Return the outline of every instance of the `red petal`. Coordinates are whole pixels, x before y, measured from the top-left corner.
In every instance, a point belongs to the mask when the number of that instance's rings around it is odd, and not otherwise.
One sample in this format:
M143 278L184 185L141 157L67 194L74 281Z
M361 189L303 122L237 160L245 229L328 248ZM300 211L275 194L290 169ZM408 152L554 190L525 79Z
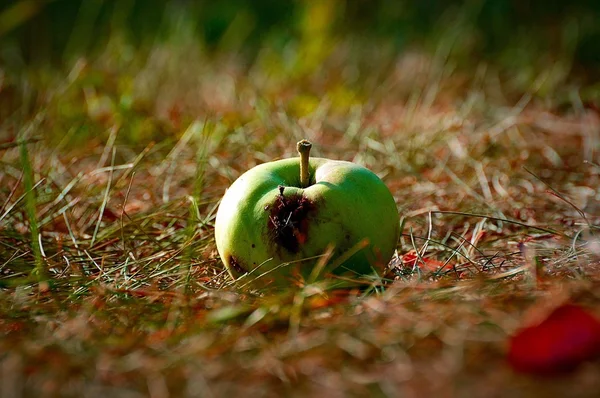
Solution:
M582 362L600 357L600 321L584 309L575 305L567 304L556 309L544 320L540 324L520 330L511 338L509 348L508 361L515 370L526 373L547 374L561 373L575 369Z

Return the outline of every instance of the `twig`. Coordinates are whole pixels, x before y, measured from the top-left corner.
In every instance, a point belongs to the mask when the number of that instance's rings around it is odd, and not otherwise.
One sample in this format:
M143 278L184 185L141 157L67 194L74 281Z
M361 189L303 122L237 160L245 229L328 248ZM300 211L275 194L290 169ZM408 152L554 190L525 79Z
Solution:
M22 145L26 145L36 143L43 140L42 139L41 137L30 137L32 138L18 140L16 141L0 144L0 150L10 149L13 148L18 147Z
M432 211L432 213L441 214L463 215L464 216L483 218L487 218L491 220L500 221L513 224L522 226L524 227L541 231L554 235L570 238L567 234L548 228L535 226L514 220L490 216L490 215L470 213L461 212L453 211Z

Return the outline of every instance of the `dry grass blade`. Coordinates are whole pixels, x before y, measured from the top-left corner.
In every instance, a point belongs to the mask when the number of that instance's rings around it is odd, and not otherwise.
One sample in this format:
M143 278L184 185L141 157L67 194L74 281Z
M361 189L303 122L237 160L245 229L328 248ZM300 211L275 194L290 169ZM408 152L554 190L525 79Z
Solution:
M94 246L96 239L100 226L109 197L109 195L112 183L113 175L113 170L116 153L116 150L113 148L112 154L111 167L109 171L109 176L105 191L104 198L100 207L98 215L98 219L94 230L90 244L90 248Z
M530 174L545 185L546 185L551 192L550 193L556 197L563 201L573 208L584 220L588 226L591 231L597 227L592 225L589 220L584 211L577 207L573 202L568 199L562 194L555 189L530 170L526 168L523 169Z

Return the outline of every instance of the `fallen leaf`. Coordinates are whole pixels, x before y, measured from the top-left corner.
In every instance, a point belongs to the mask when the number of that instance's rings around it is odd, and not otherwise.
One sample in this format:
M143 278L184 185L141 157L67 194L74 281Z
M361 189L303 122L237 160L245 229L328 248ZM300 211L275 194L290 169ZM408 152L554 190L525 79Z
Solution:
M433 272L440 271L443 269L451 269L452 265L448 263L448 264L432 258L424 257L419 258L413 249L402 256L402 263L405 268L412 268L418 266L421 270L429 272Z
M573 370L583 362L600 357L600 321L582 307L570 303L559 307L538 324L521 329L511 338L509 343L508 360L513 369L519 372L544 375L545 374L558 374Z

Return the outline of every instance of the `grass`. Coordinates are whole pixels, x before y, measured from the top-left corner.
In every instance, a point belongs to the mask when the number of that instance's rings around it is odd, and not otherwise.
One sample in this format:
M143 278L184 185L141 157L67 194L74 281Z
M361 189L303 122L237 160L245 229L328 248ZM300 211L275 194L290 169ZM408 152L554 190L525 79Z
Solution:
M221 396L240 393L256 396L427 396L437 394L464 396L595 396L600 389L599 362L585 364L570 375L542 380L513 372L504 361L507 339L516 329L568 300L595 309L600 303L598 160L600 120L597 111L579 99L580 88L567 75L556 77L542 71L524 87L502 76L502 68L483 63L470 69L456 68L444 41L433 55L415 50L394 56L385 50L340 40L319 66L265 49L251 62L239 54L202 52L182 31L170 41L156 43L145 57L116 35L100 56L76 60L67 70L33 69L22 75L7 75L0 92L12 110L0 125L7 142L0 149L0 396L124 396ZM310 138L316 155L362 163L380 175L395 196L403 225L397 253L385 275L365 280L317 279L292 281L287 289L259 292L229 279L216 252L213 234L215 212L223 192L236 177L258 163L294 155L296 140ZM36 276L44 275L45 288Z

